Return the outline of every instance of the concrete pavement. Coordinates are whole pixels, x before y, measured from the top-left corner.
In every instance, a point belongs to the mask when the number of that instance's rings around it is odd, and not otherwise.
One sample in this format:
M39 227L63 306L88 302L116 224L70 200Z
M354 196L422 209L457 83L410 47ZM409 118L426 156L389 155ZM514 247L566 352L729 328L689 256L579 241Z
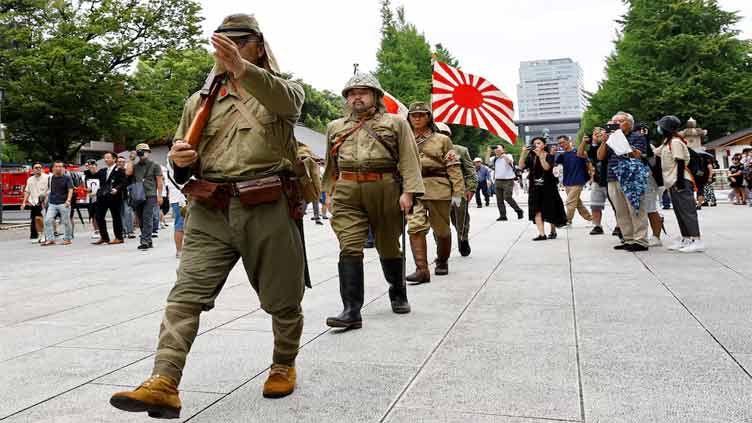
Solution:
M638 254L612 251L613 236L590 237L588 224L579 220L556 240L534 243L535 228L527 221L497 222L494 206L471 210L473 255L465 259L453 252L449 277L433 277L432 283L408 289L413 312L405 316L392 315L375 250L367 251L364 329L343 333L328 330L323 319L341 310L336 270L338 244L329 226L306 225L314 289L306 292L304 343L298 360L299 384L296 394L281 400L262 399L261 388L272 356L271 321L260 308L241 267L234 270L212 311L204 314L181 388L184 405L180 419L195 422L462 422L501 423L588 422L752 422L752 264L748 250L750 208L727 205L702 210L701 223L708 249L704 254L683 255L658 248ZM146 416L119 412L107 404L112 392L137 385L149 375L164 300L174 280L177 262L167 231L162 231L153 251L137 251L135 242L114 246L93 247L81 234L72 246L42 248L20 240L0 242L0 420L11 422L151 422ZM665 214L669 233L678 233L672 211Z

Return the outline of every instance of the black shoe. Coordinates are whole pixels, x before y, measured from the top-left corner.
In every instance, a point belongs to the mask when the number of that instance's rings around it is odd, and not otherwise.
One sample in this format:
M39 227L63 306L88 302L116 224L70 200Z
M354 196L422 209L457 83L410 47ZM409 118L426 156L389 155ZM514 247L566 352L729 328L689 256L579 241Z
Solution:
M522 210L518 210L516 211L518 219L519 220L524 218L524 212Z
M316 219L315 222L318 225L323 225L323 223L320 219Z
M627 251L634 252L639 252L648 251L649 247L643 245L637 244L630 244L628 249L627 247Z
M154 232L155 233L152 233L151 237L154 238L158 238L158 233Z
M410 313L411 309L410 305L407 299L406 290L406 285L403 279L403 263L401 258L395 259L382 259L381 262L383 273L389 285L389 295L392 311L397 314L405 314Z
M631 247L631 244L620 244L613 247L614 250L624 250L629 251Z
M137 249L142 250L146 250L152 248L153 248L151 244L145 243L141 243L137 248Z
M336 317L327 317L326 322L327 326L335 328L352 329L358 329L362 327L362 322L361 311L364 300L364 284L363 259L356 257L342 257L338 263L339 275L340 292L344 308L342 312Z
M615 227L611 234L613 236L617 236L621 238L622 236L622 235L621 231L619 227Z
M330 218L326 215L325 215L321 217L325 220L327 220Z
M534 238L533 237L533 241L541 241L546 240L548 239L546 235L539 235L538 237Z
M485 203L486 208L487 207L488 207L490 203L487 201Z
M672 208L669 206L663 206L662 209L665 210L669 210Z
M710 207L716 207L717 205L717 203L713 202L711 204L710 202Z
M557 238L557 234L556 232L552 232L548 235L548 239L555 239Z
M315 217L311 217L310 220L313 221L317 220L318 219L314 216Z
M471 248L468 240L461 240L463 241L459 241L459 243L458 248L461 255L461 256L465 257L469 256L471 252Z
M495 220L499 221L508 221L508 218L505 216L501 217L500 217Z
M477 208L481 208L484 206L481 204L477 204Z
M604 234L603 228L600 226L596 226L590 231L590 235L600 235Z

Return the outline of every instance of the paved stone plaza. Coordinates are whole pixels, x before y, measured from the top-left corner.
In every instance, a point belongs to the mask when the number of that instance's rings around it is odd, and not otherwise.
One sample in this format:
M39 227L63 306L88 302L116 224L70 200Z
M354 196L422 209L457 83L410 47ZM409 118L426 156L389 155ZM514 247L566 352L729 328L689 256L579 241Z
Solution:
M613 236L590 237L587 223L580 221L553 241L534 243L535 229L528 221L495 222L496 208L471 209L473 254L468 258L452 256L449 277L434 277L432 283L408 290L414 312L405 316L392 315L375 250L367 251L364 329L345 333L328 330L324 318L340 311L336 266L338 246L330 227L306 226L313 286L306 294L304 342L298 361L299 385L294 395L280 400L262 399L261 389L272 354L271 321L260 308L241 267L234 270L213 311L204 314L182 384L182 419L194 422L381 422L398 423L417 422L538 423L551 422L662 423L752 422L752 261L749 254L751 209L725 204L700 212L708 252L685 256L658 248L639 254L612 251ZM115 411L107 402L112 392L135 386L149 375L164 299L173 282L177 263L168 231L163 231L152 252L137 252L135 241L119 246L93 247L82 233L70 247L41 248L24 240L0 241L0 420L7 422L141 422L148 417ZM665 214L669 233L678 233L672 211Z

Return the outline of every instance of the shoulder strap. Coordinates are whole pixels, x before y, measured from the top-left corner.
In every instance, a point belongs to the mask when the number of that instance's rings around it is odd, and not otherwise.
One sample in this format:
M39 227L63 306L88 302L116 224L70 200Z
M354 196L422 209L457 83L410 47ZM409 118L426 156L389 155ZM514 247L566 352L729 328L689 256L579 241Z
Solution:
M338 152L342 144L353 134L358 130L363 127L365 123L365 119L362 120L352 128L336 138L330 151L331 155L336 159L338 155Z
M399 163L399 155L398 151L396 151L384 141L382 137L380 136L371 128L365 125L363 127L369 135L383 146L390 154L395 161Z

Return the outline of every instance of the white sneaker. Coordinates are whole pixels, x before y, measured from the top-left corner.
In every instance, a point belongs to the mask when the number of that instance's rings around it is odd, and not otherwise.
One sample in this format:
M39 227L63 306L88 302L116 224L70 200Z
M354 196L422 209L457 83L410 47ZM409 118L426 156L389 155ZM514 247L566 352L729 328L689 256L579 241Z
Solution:
M676 241L672 244L667 247L667 249L671 251L675 251L679 250L685 246L689 241L688 239L684 238L681 239Z
M648 241L648 246L651 247L658 247L663 245L661 239L656 237L651 237Z
M691 240L682 247L679 251L683 253L703 252L705 249L703 241L699 239Z
M97 232L93 232L90 237L91 239L96 240L94 239L99 239L100 237L99 233Z

